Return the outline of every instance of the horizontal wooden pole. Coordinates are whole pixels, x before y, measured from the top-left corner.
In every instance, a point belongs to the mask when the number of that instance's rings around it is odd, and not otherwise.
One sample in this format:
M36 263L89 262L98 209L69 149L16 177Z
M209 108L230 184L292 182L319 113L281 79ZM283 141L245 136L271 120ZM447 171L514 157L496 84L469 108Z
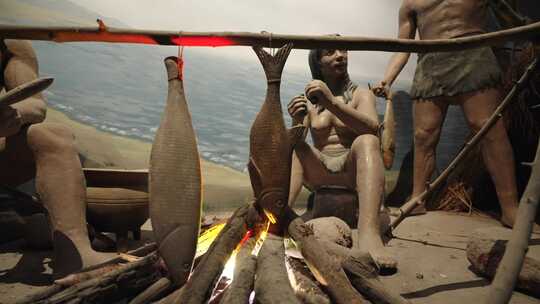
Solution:
M432 52L455 51L470 48L498 45L507 41L533 40L540 37L540 22L533 23L505 30L472 36L449 39L433 40L391 39L355 36L303 35L285 35L266 32L259 33L245 32L196 32L174 31L157 31L106 27L102 22L98 20L99 26L93 27L35 27L8 25L0 25L0 38L13 39L43 40L61 42L90 42L132 43L164 45L201 46L207 47L230 46L257 46L278 48L289 42L293 43L295 49L344 49L358 51L416 52L419 53Z

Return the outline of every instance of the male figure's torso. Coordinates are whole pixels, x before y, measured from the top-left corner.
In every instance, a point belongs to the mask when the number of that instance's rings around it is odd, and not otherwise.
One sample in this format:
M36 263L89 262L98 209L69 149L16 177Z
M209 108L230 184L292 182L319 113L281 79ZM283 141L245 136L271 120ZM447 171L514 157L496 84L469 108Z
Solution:
M402 9L405 9L415 23L418 30L420 39L424 40L431 39L445 39L481 33L485 32L485 27L487 15L487 8L488 0L404 0Z

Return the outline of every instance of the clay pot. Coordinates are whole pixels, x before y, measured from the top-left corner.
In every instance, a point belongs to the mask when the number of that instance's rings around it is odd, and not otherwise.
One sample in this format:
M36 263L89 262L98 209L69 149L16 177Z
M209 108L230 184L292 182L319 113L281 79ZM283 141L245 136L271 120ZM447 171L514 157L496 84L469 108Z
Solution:
M140 228L149 217L148 208L148 192L140 190L121 188L87 187L87 220L97 231L104 232L112 232L116 234L117 244L118 251L127 251L127 235L130 230L133 234L134 239L140 240Z

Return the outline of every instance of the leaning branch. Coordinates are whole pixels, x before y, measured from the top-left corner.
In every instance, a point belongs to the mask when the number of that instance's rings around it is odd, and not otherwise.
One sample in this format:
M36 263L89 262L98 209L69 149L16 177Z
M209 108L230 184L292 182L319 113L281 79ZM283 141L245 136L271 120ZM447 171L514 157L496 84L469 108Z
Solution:
M524 86L532 72L536 67L538 59L534 59L520 78L493 113L486 123L482 127L465 145L464 147L448 166L433 182L429 184L424 192L405 203L399 210L399 215L391 221L388 229L393 229L397 227L409 213L423 201L427 197L442 183L443 183L450 174L465 157L483 138L495 123L502 117L502 113L510 103L516 93Z
M118 28L110 28L104 25L102 21L98 20L99 26L93 27L36 27L5 25L0 25L0 38L11 39L45 40L59 42L89 42L133 43L144 44L216 47L221 46L256 46L278 48L290 42L294 44L294 49L338 48L359 51L363 50L397 52L416 52L421 53L432 52L455 51L483 46L493 46L509 41L534 40L540 36L540 22L533 23L505 30L460 38L435 40L390 39L355 36L288 35L276 34L265 32L260 33L242 32L197 32L175 31L158 31Z
M493 303L498 304L507 303L510 299L519 274L521 270L528 247L533 225L537 212L538 203L540 199L540 143L537 148L536 156L532 165L532 172L528 183L520 202L515 223L511 237L506 247L506 250L497 270L495 277L491 285L489 295L486 303Z

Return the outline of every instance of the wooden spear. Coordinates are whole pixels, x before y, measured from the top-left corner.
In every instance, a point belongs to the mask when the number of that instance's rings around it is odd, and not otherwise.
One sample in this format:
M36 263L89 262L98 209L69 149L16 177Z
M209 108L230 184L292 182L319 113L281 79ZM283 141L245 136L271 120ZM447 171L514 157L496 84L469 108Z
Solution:
M517 215L511 237L506 246L505 252L497 270L494 280L492 282L486 303L501 304L508 303L511 297L527 251L534 221L537 213L537 209L540 198L540 143L537 148L536 155L532 165L532 172L529 181L520 201Z
M0 105L10 105L30 97L34 95L39 93L49 87L52 83L54 79L49 77L44 78L39 78L23 84L18 86L15 88L0 96Z
M522 88L533 71L536 67L538 59L534 59L518 81L495 110L491 116L482 127L465 145L459 153L448 166L433 182L428 185L426 190L419 195L406 202L403 206L399 208L399 215L391 221L388 230L395 229L412 210L416 207L438 187L450 174L465 157L482 139L496 122L502 117L502 113L510 103L516 93Z
M540 36L540 22L495 32L459 38L435 40L390 39L355 36L287 35L264 32L260 33L242 32L198 32L176 31L156 31L107 27L99 18L97 27L34 27L10 25L0 25L0 39L11 39L46 40L58 42L80 42L84 41L165 45L198 46L214 47L223 46L256 46L278 48L292 41L295 49L316 49L316 48L383 51L394 52L416 52L420 53L429 52L455 51L483 46L491 46L500 44L510 40L514 41L535 39Z

